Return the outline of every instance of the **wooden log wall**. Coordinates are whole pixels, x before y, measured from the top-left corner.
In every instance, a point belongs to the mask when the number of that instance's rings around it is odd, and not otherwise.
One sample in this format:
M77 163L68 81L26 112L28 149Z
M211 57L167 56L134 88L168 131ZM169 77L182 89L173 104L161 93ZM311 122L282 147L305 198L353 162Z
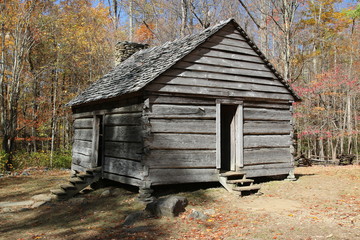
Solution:
M147 153L144 157L143 163L149 168L149 179L153 185L161 184L217 181L215 161L216 151L216 136L215 123L216 112L215 101L210 99L186 97L153 96L149 100L149 108L144 110L144 119L146 119L149 133L145 139L144 144Z
M104 115L104 159L103 168L104 176L107 178L124 183L138 186L143 178L143 166L141 162L143 150L141 121L142 115L142 106L144 105L138 103L118 108L110 113Z
M291 138L291 130L292 132L291 120L290 103L279 104L269 103L244 102L244 169L247 173L248 177L288 174L293 165L290 149L292 143Z
M84 171L86 169L91 168L92 144L92 137L93 117L87 117L79 118L75 119L73 125L74 131L74 135L72 153L72 170Z
M264 100L289 101L294 99L287 88L282 84L269 67L250 46L237 30L229 26L217 33L205 42L146 87L147 91L159 93L168 93L179 94L183 93L195 95L200 95L209 97L224 98L259 99Z

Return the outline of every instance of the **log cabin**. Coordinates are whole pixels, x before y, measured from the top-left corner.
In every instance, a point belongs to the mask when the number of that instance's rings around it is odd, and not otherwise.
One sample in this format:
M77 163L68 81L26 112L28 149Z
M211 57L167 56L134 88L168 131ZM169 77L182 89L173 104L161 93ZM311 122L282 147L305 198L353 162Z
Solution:
M138 186L144 192L152 186L171 184L203 182L220 182L230 191L235 189L233 184L246 182L244 177L285 176L292 172L294 165L292 153L293 149L292 102L301 100L298 96L239 25L232 18L198 33L151 48L137 44L133 49L142 48L120 63L111 71L89 87L67 104L72 108L74 123L74 134L72 156L72 169L78 171L101 167L101 177L127 184ZM128 41L120 50L132 49Z

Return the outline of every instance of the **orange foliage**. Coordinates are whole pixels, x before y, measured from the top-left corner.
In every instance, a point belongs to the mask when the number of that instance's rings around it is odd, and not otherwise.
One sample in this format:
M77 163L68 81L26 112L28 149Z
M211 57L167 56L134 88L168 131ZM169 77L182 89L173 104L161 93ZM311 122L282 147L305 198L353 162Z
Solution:
M150 24L142 24L136 29L135 33L135 37L136 41L142 42L144 43L148 43L152 40L154 39L153 28L154 30L155 26L153 23L148 23Z

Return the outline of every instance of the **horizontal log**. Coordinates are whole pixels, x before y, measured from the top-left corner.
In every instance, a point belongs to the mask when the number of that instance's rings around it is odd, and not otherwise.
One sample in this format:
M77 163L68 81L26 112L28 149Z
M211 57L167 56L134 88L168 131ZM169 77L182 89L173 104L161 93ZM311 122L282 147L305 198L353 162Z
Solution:
M289 147L293 143L292 142L289 135L245 135L244 138L244 148L270 148L285 147Z
M158 78L154 83L165 84L180 85L193 86L206 87L219 88L219 92L222 89L236 90L240 90L244 91L244 90L264 92L283 93L290 93L287 89L282 86L274 86L262 85L250 83L245 83L234 81L219 80L209 79L204 79L200 78L200 79L181 77L177 77L163 76Z
M227 45L230 46L239 47L247 49L252 49L248 43L248 42L239 39L235 39L233 38L237 35L231 35L233 36L232 38L225 36L219 36L215 35L211 37L206 41L209 42L219 44Z
M267 135L274 134L290 134L292 127L290 124L290 121L245 121L244 124L243 132L248 135L253 134L258 135L263 134Z
M211 118L215 118L216 114L216 110L215 105L210 107L211 106L190 106L192 105L185 106L181 105L159 104L154 104L156 105L152 105L151 109L146 113L146 115L152 118L205 118L203 117Z
M225 71L222 73L213 72L195 71L189 71L185 69L170 69L170 70L166 72L163 74L164 76L181 77L197 78L201 79L205 79L222 80L239 82L246 83L251 83L258 84L284 87L284 86L279 80L275 79L257 78L249 76L243 76L235 74L231 74L231 73Z
M216 150L151 150L149 154L144 158L144 164L152 168L211 168L211 167L215 168L215 158Z
M203 106L214 105L216 100L212 99L199 98L187 97L173 96L165 95L153 96L155 95L151 96L150 97L150 104L166 104L185 105L205 105Z
M143 151L142 144L140 143L119 142L110 142L106 141L105 144L105 156L108 157L112 157L126 159L138 161L140 162Z
M143 181L139 179L118 175L117 174L104 172L102 176L103 176L103 178L111 180L125 184L131 185L134 186L141 186L141 185Z
M262 102L246 102L245 100L244 105L244 107L247 108L260 108L275 109L279 109L290 110L291 103L290 105L289 102L284 103L280 103Z
M83 172L87 171L86 170L91 168L90 165L87 165L83 166L72 163L71 166L71 170L76 171Z
M140 179L143 179L143 165L139 162L134 161L130 160L115 158L109 157L105 157L103 166L103 170L106 172L111 173L116 173L114 174L125 176L132 177Z
M78 118L80 119L75 119L73 125L74 129L92 129L93 119L94 118Z
M199 149L206 150L215 150L216 135L198 134L158 134L152 134L149 138L145 139L145 147L152 149L176 149L180 150L182 149L195 150Z
M228 97L247 98L268 99L289 100L293 100L293 95L286 93L277 93L263 92L251 91L233 90L217 88L202 87L192 86L172 85L168 84L160 84L152 83L151 85L147 86L146 90L158 93L186 94L199 95L217 97Z
M257 177L274 176L279 176L284 175L284 179L288 175L290 171L294 169L293 167L279 167L275 165L274 168L262 169L247 169L247 167L245 167L242 169L246 172L246 176L249 178Z
M267 109L263 109L246 107L244 109L244 120L277 120L290 121L292 118L290 111L285 110Z
M259 57L257 56L250 56L245 54L235 53L231 53L218 50L211 49L207 48L203 48L199 47L192 52L193 55L203 56L210 57L215 57L225 59L240 61L243 61L256 63L260 63L265 65L264 61Z
M260 71L247 69L239 68L226 67L213 65L204 64L187 62L183 61L181 61L174 65L175 68L180 68L195 71L205 71L222 73L235 74L235 75L250 76L262 78L276 79L276 77L272 72L266 71Z
M270 72L270 70L265 64L261 63L257 63L228 59L216 57L212 57L202 56L191 54L182 59L182 61L194 63L204 64L211 65L226 67L229 67L243 69L249 69L253 70L260 71Z
M72 162L73 164L82 165L82 163L87 164L87 165L91 164L91 156L82 154L80 153L73 152L72 157Z
M79 140L92 141L92 137L93 131L92 129L75 129L74 134L74 138L75 140Z
M215 120L209 120L203 119L199 120L185 119L151 119L150 123L151 125L151 131L155 133L197 133L204 134L208 133L211 134L215 134L216 132L216 124Z
M216 169L149 169L149 178L153 185L176 184L181 183L210 182L214 182L218 181L218 175Z
M88 155L90 156L92 152L91 147L92 149L92 143L91 141L75 140L74 141L72 149L73 153L80 153L84 155Z
M142 103L140 104L136 104L120 107L116 107L109 109L104 109L96 110L85 112L77 113L73 114L74 119L75 118L90 117L88 116L99 115L111 114L122 113L134 113L138 112L141 113L142 111L143 105Z
M215 34L218 36L225 36L229 38L232 38L243 41L247 41L246 40L237 29L233 29L235 28L229 26L228 28L226 25L226 27L222 29L218 32Z
M105 141L113 141L132 142L141 142L142 140L142 127L140 126L106 126L105 129L105 133L104 138L105 136Z
M241 54L245 54L253 56L259 56L253 49L237 47L238 46L231 46L222 44L218 44L215 42L209 42L207 41L199 46L206 48L218 50L229 52L237 53Z
M281 163L279 162L290 163L292 160L292 156L290 153L290 149L288 148L274 148L266 149L268 148L264 148L262 149L245 149L244 152L244 165L264 164L275 163Z
M131 125L141 125L141 118L142 114L141 112L137 112L135 113L129 113L113 114L109 114L104 116L104 124L108 126L112 126L116 125L118 126Z

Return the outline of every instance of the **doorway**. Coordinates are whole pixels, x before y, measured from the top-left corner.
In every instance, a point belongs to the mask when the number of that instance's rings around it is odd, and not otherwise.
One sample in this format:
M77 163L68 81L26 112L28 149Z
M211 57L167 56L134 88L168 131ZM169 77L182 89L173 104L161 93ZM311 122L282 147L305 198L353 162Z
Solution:
M239 171L240 168L243 167L243 108L242 101L229 101L225 102L223 101L217 103L217 116L216 121L217 127L216 134L217 138L216 140L217 162L217 167L221 172L228 171Z

